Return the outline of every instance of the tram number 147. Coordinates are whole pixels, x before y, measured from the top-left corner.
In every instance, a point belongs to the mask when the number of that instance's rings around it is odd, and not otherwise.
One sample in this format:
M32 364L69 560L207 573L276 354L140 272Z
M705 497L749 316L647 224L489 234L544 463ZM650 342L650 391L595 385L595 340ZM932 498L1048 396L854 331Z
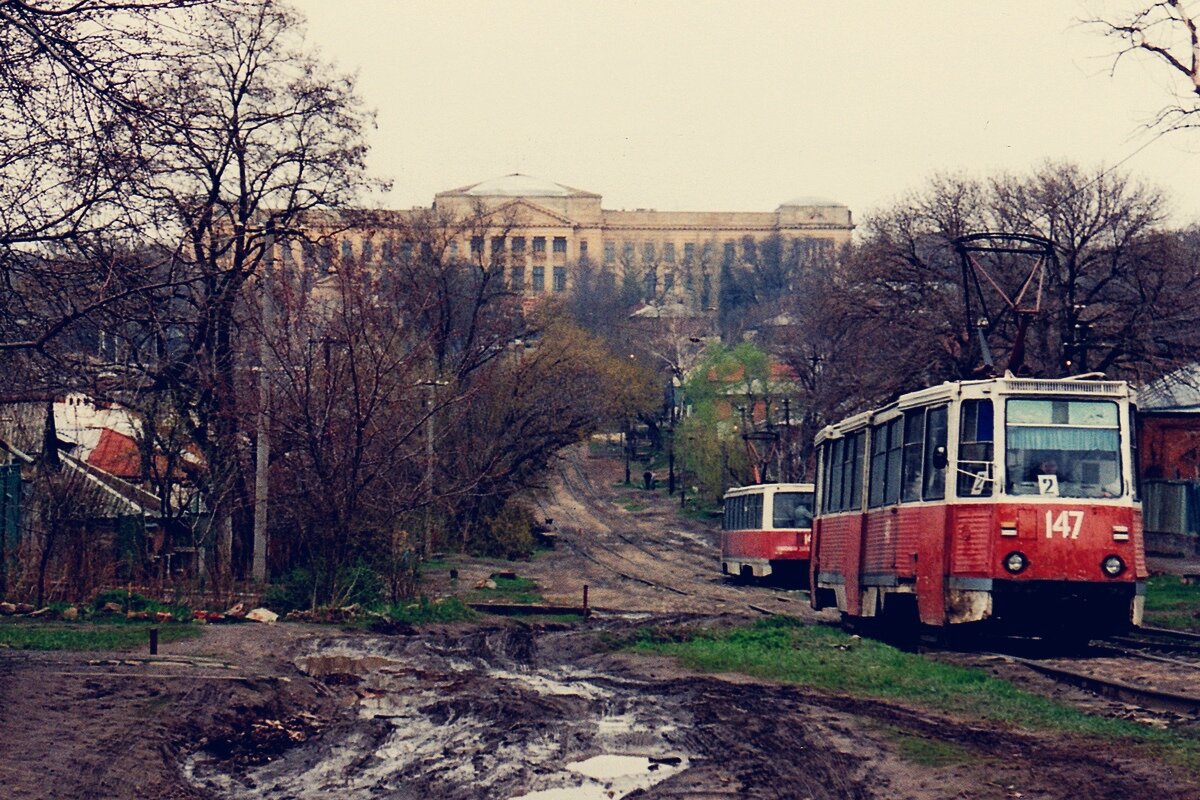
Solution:
M1079 535L1084 515L1084 511L1059 511L1056 517L1053 511L1047 510L1045 514L1046 530L1046 538L1053 538L1056 533L1064 539L1076 540Z

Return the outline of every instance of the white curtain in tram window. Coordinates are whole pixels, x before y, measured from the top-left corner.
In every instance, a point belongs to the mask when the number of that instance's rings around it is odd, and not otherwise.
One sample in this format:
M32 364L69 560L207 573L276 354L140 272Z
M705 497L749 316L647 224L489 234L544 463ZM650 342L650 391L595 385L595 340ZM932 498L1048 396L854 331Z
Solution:
M1118 430L1067 428L1017 427L1009 427L1007 434L1007 445L1010 450L1020 449L1031 450L1098 451L1114 452L1118 449L1119 439Z

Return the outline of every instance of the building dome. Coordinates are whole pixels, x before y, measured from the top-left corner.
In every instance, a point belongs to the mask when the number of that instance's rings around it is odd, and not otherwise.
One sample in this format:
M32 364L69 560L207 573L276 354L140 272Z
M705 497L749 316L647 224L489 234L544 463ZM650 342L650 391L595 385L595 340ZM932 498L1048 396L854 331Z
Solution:
M565 197L573 194L572 190L557 183L521 174L514 174L492 179L474 185L463 191L466 195L482 197Z
M844 204L830 199L816 196L800 196L787 201L781 204L779 208L792 207L844 207Z

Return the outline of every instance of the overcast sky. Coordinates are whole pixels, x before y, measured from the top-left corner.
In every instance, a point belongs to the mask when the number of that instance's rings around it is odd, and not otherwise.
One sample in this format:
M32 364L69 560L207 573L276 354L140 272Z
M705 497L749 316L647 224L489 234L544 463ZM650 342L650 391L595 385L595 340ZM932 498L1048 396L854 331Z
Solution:
M1168 192L1178 224L1200 222L1200 130L1154 138L1145 126L1181 86L1162 68L1142 58L1126 58L1112 75L1113 42L1077 21L1116 4L1075 0L910 0L906 2L762 2L527 0L293 0L309 19L309 38L341 69L358 73L360 92L379 115L370 159L374 172L395 182L383 205L399 208L429 204L436 192L518 171L602 194L604 208L761 211L798 196L826 196L850 206L857 216L887 205L937 171L1027 171L1047 159L1071 159L1087 167L1110 166L1138 151L1122 168Z

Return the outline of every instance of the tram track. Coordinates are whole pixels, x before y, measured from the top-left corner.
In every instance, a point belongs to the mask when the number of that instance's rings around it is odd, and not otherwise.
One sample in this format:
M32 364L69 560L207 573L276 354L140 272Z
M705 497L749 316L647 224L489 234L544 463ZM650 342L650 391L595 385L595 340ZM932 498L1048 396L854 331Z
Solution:
M1106 698L1132 704L1154 711L1175 713L1195 717L1200 716L1200 696L1149 686L1143 686L1110 676L1099 675L1041 660L994 654L1059 682L1068 684ZM1175 661L1174 664L1199 669L1200 665ZM1130 657L1142 657L1134 652Z
M744 584L737 587L717 579L717 546L704 547L698 538L665 534L653 526L668 527L674 520L661 509L661 498L637 498L651 507L644 511L620 513L619 504L628 492L601 490L580 462L577 452L560 465L559 485L554 502L544 509L556 519L562 545L574 558L591 565L596 583L605 582L599 575L607 575L620 582L611 590L624 601L613 604L631 613L648 609L746 611L756 615L793 614L809 616L797 597ZM964 660L988 669L1002 663L1007 676L1035 675L1081 693L1072 702L1099 705L1103 713L1118 717L1166 715L1164 725L1200 717L1200 696L1196 696L1194 674L1200 663L1191 663L1185 656L1200 653L1200 637L1177 636L1175 632L1140 628L1128 637L1097 642L1083 658L1046 658L976 650ZM644 587L643 591L620 590L619 584Z
M707 557L715 553L715 545L701 542L685 534L671 536L668 529L666 536L654 534L646 531L641 531L640 541L622 532L617 525L611 524L617 521L611 518L602 521L609 525L612 534L631 546L656 559L668 559L693 569L697 566L692 562L679 556L688 554L700 557ZM568 462L570 468L579 482L574 488L576 496L584 495L595 510L607 509L615 502L615 498L600 497L592 480L576 458L571 458ZM646 546L646 541L662 546L657 550L652 550ZM565 484L567 480L566 476L562 475Z
M958 645L922 643L917 651L939 660L984 669L1006 679L1021 681L1021 675L1035 675L1084 694L1064 698L1073 704L1096 707L1095 711L1110 716L1124 718L1145 716L1159 720L1158 724L1168 725L1200 721L1200 685L1195 672L1200 669L1200 657L1190 660L1154 652L1169 647L1161 641L1143 641L1138 630L1127 636L1115 636L1095 640L1075 653L1056 655L1036 655L1030 652L1045 649L1049 643L1032 640L1010 640L1001 649L979 648L959 641ZM1186 635L1175 638L1175 631L1163 630L1155 634L1166 639L1178 638L1187 644L1192 640Z
M601 490L582 463L582 453L569 452L559 466L551 494L541 505L544 515L553 519L561 547L599 573L592 576L593 601L597 607L618 605L629 613L646 611L633 605L672 611L703 609L727 613L741 608L756 614L801 613L807 608L786 594L765 591L765 587L732 586L723 580L718 569L718 548L710 531L689 531L689 523L674 516L674 508L667 508L660 496L645 497L646 510L620 512L619 503L628 492ZM600 575L653 590L639 604L637 594L621 590ZM667 596L687 600L685 605L667 600Z

